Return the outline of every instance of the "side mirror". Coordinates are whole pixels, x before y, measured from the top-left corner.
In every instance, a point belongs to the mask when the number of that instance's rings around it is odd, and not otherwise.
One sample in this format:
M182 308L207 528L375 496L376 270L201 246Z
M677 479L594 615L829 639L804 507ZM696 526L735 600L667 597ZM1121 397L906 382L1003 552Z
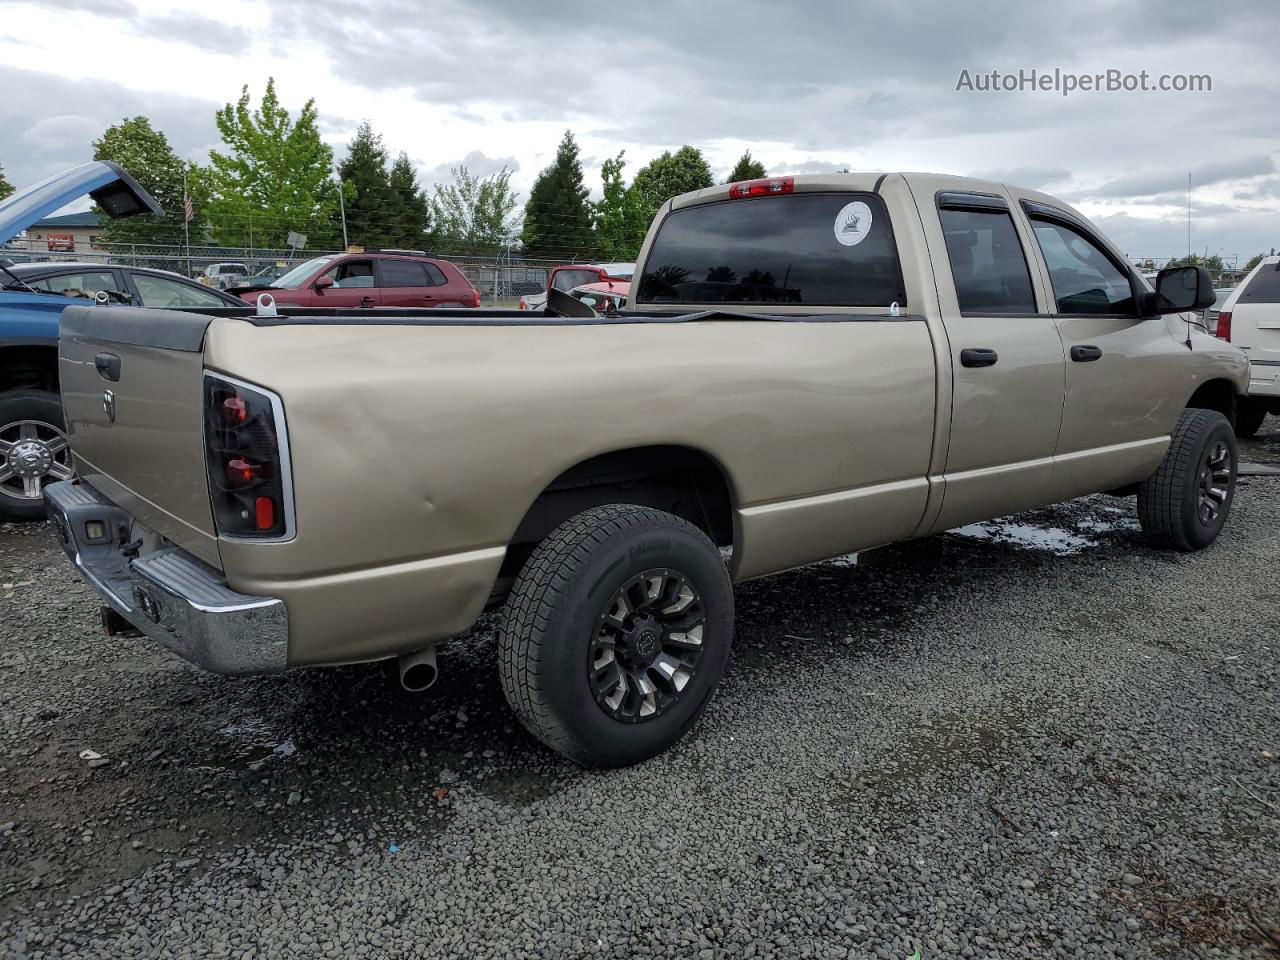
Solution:
M319 278L314 282L313 286L318 292L322 292L325 289L334 286L334 279L330 276L325 275Z
M1154 294L1148 298L1149 313L1161 314L1202 310L1213 305L1216 297L1210 274L1204 267L1185 266L1162 269L1157 275Z

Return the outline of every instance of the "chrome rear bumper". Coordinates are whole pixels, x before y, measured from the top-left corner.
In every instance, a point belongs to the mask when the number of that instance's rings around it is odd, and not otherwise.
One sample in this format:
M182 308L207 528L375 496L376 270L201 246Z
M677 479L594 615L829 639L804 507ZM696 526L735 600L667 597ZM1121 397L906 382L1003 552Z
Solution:
M279 598L243 595L229 588L220 572L177 547L166 547L143 556L130 557L125 550L133 518L84 481L62 481L45 487L47 511L57 528L63 548L83 578L112 610L143 634L155 640L196 665L221 674L246 675L278 673L287 667L288 617L284 603Z

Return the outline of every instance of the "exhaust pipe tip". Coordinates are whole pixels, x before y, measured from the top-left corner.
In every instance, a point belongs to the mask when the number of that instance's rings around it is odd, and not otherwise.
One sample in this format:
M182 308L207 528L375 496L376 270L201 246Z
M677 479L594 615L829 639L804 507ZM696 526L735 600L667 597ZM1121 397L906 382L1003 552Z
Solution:
M433 646L413 653L402 655L399 659L399 674L402 687L409 692L422 692L434 685L438 677L435 646Z

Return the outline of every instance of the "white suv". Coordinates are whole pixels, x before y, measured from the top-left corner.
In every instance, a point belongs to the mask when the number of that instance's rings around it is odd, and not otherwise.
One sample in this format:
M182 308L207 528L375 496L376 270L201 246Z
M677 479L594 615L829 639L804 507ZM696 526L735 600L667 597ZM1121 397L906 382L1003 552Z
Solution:
M1238 399L1236 423L1236 436L1249 437L1256 433L1267 413L1280 415L1280 255L1264 258L1239 284L1224 303L1218 316L1217 336L1234 344L1246 352L1250 362L1250 381L1247 395Z

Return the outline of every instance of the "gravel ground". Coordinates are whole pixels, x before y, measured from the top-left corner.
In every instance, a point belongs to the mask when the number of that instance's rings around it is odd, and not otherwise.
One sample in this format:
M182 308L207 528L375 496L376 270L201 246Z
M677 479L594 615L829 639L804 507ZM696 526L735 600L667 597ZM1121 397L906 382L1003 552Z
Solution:
M144 640L101 640L93 595L73 578L47 526L0 526L0 954L9 957L291 956L554 957L909 957L1276 957L1260 929L1280 927L1280 642L1275 626L1280 528L1280 476L1243 479L1228 530L1213 549L1190 557L1149 550L1138 537L1132 501L1092 498L802 571L739 586L736 651L721 693L696 731L672 752L632 770L588 772L558 760L515 726L498 691L491 624L441 654L442 683L426 695L403 695L378 665L238 680L202 674ZM1280 462L1280 424L1272 418L1244 453L1255 462Z

